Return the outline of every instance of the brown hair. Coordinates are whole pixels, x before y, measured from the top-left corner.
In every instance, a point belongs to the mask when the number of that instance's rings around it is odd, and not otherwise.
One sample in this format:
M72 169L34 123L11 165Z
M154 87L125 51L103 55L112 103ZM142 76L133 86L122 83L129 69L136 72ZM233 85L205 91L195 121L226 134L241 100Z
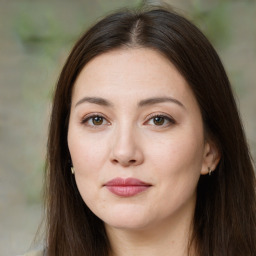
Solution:
M100 54L120 47L145 47L155 49L168 58L185 78L192 89L200 107L206 133L217 145L221 154L221 159L219 165L211 176L202 176L199 181L191 242L196 248L196 255L205 256L251 256L256 254L256 215L255 176L245 137L229 81L219 57L207 39L196 27L187 20L174 12L161 8L156 8L145 11L132 11L126 10L117 12L101 20L84 34L75 45L64 66L59 78L53 103L48 142L48 151L46 181L47 239L48 256L86 255L90 256L95 255L99 256L108 255L110 247L104 228L103 222L90 211L80 196L73 176L70 170L70 156L67 143L67 135L72 89L74 83L81 70L91 59Z

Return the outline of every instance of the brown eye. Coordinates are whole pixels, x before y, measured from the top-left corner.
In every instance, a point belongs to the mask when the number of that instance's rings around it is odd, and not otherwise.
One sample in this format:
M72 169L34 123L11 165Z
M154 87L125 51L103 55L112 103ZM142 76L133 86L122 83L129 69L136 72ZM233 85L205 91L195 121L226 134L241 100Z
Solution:
M87 117L81 121L82 124L90 127L103 126L109 124L107 120L102 116L98 115L92 115Z
M104 121L103 117L97 116L96 116L92 118L92 121L93 125L102 125L103 123L103 119Z
M153 126L166 127L167 127L172 124L176 124L175 120L169 116L165 115L154 115L152 116L151 114L151 116L146 123L149 125Z
M158 116L153 118L153 123L158 126L163 125L165 122L165 118L161 116Z

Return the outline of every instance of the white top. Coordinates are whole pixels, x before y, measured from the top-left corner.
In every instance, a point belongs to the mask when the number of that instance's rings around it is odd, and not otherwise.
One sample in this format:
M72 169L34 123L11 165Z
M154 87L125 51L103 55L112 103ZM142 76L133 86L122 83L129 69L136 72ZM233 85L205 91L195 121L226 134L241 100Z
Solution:
M34 250L29 252L28 252L22 255L18 255L21 256L44 256L44 250Z

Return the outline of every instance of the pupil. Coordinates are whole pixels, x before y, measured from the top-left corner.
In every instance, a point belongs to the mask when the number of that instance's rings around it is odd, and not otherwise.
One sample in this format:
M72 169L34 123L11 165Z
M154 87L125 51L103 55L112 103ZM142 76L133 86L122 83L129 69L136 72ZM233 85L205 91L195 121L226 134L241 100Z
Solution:
M103 121L103 118L101 117L94 117L93 120L93 124L96 125L101 125Z
M163 125L164 123L164 118L162 117L155 117L154 120L154 124L159 125Z

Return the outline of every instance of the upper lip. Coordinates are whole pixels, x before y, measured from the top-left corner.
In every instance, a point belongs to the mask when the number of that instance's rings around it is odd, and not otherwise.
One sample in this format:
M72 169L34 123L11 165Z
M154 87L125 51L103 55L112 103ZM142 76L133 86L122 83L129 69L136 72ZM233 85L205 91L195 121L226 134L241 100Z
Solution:
M147 183L135 178L122 178L119 177L115 178L111 180L104 184L104 186L151 186L151 184Z

